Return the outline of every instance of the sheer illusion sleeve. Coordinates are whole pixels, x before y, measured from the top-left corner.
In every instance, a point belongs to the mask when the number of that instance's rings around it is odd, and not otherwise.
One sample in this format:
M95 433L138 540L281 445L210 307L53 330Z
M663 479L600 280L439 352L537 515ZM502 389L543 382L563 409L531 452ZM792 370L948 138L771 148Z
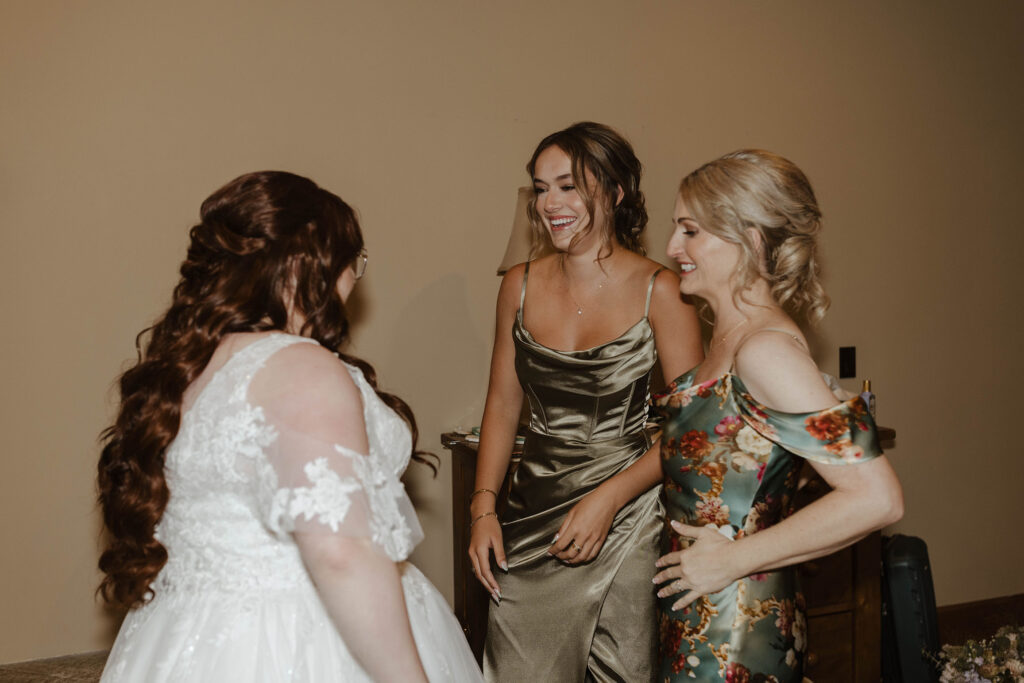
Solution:
M824 464L841 465L868 461L882 454L874 421L863 400L858 396L821 411L797 414L780 412L763 406L752 397L739 379L734 377L733 390L744 422L762 437L803 458Z
M274 354L254 378L249 390L249 402L260 409L274 437L264 451L266 462L259 480L259 499L264 522L277 535L295 532L368 538L393 561L405 560L422 537L422 531L400 478L408 459L410 440L405 423L380 400L358 372L321 347L310 344L295 344Z

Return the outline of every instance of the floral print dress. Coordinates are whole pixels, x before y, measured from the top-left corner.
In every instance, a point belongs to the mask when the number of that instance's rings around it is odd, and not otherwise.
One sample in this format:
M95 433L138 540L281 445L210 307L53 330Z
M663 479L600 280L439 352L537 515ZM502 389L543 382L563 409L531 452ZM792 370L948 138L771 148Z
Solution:
M695 368L672 382L653 402L665 420L661 446L666 513L662 542L663 553L684 549L689 542L678 535L666 521L674 519L695 526L715 525L725 536L738 539L774 525L793 512L792 503L802 458L826 464L860 463L880 455L874 422L859 396L817 413L791 414L770 410L754 400L738 377L730 373L694 386ZM659 599L659 681L801 681L806 639L804 606L793 567L743 577L717 593L704 596L677 612L670 608L680 595Z

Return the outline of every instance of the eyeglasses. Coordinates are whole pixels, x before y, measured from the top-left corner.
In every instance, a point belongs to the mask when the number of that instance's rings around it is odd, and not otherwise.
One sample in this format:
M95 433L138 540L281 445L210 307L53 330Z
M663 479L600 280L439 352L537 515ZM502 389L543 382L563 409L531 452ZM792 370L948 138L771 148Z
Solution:
M359 253L352 265L356 281L360 279L365 275L368 261L368 253L365 247L360 249Z

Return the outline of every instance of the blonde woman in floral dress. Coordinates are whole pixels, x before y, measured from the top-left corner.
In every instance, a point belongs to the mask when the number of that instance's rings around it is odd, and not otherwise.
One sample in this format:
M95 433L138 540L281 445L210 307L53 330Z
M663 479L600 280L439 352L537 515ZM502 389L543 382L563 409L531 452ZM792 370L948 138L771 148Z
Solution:
M681 292L701 298L714 313L715 329L705 362L676 379L654 402L666 419L661 447L667 521L654 581L659 587L660 681L801 681L806 627L793 564L833 552L902 517L902 487L878 446L874 423L860 397L838 404L811 358L802 332L791 316L820 320L828 302L818 278L816 241L821 215L806 176L791 161L761 150L743 150L708 163L683 179L674 214L675 229L667 253L681 265ZM794 513L791 502L802 458L807 460L834 490L812 504Z

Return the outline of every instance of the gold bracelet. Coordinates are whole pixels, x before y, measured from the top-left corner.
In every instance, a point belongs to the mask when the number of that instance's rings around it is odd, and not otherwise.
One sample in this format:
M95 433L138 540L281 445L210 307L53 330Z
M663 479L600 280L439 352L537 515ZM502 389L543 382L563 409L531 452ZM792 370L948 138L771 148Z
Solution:
M483 493L489 493L495 496L495 498L498 498L498 494L494 491L490 489L484 488L475 490L470 497L470 501L472 501L474 497L478 494Z
M494 511L490 511L481 514L473 519L470 524L470 530L474 524L481 519L488 516L493 516L497 517L497 513Z

